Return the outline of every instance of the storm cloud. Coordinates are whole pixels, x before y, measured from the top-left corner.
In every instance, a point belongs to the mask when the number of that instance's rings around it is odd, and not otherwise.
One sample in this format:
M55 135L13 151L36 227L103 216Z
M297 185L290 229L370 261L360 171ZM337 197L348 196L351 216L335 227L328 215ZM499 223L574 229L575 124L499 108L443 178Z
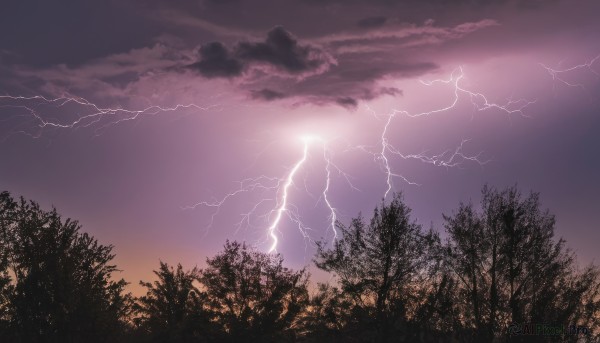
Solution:
M295 37L281 26L277 26L270 30L264 42L239 42L229 51L222 42L214 42L201 46L199 52L201 60L189 66L197 70L204 76L209 78L216 77L231 77L241 75L244 70L263 67L269 68L283 75L301 76L321 73L327 70L335 61L331 55L316 47L309 45L301 45Z
M243 67L243 63L239 60L231 56L231 54L223 44L219 42L213 42L201 47L199 51L201 57L200 61L190 65L190 67L197 70L204 76L208 78L219 77L229 77L238 76L242 73Z
M251 99L259 101L270 101L294 98L294 103L307 102L322 105L331 104L338 105L348 109L356 108L360 101L370 100L383 96L398 96L402 94L401 89L376 84L387 77L397 77L401 78L423 74L437 68L437 64L430 62L416 62L397 60L377 53L361 52L350 55L340 55L335 58L326 50L326 46L320 46L301 42L291 33L279 25L269 31L264 41L240 41L229 48L220 42L213 42L201 46L199 50L200 60L188 66L206 78L241 78L240 87L248 92ZM368 25L374 25L375 20L370 19ZM366 68L365 61L371 61Z

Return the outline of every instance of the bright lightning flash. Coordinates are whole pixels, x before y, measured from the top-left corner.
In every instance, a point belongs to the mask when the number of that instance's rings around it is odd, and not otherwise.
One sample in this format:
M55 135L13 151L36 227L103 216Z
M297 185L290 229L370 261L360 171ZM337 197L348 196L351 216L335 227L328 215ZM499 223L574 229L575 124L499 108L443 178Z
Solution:
M275 233L281 219L283 213L287 211L288 195L290 186L293 184L294 177L298 171L305 162L307 158L309 145L315 138L311 136L303 136L302 139L304 145L302 158L297 162L289 173L286 180L284 186L283 184L281 199L277 209L275 217L271 225L268 229L268 233L272 240L272 244L268 252L273 252L276 248L278 243L278 239Z

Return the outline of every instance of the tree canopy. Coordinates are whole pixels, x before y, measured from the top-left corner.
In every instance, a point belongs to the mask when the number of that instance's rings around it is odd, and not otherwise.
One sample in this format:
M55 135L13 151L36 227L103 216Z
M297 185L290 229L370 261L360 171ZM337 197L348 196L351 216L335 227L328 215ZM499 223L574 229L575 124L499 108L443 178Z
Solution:
M360 329L366 332L374 328L372 335L380 341L386 341L398 336L398 327L406 328L410 321L410 313L419 302L420 288L431 267L429 252L436 236L431 232L423 232L422 227L410 219L410 209L404 204L401 195L395 195L388 205L384 203L375 209L370 224L366 224L361 216L352 220L348 228L339 222L337 226L342 236L330 250L324 242L319 243L315 262L317 267L329 272L334 272L338 277L341 290L354 300L355 311L359 311L369 321L373 320L373 325Z
M280 256L260 252L241 243L228 241L224 247L224 251L207 260L208 267L202 271L201 281L205 288L208 296L208 303L215 316L220 329L231 341L264 342L277 342L294 339L295 327L298 316L304 311L308 301L308 293L307 289L308 277L305 270L293 271L283 266L283 260Z
M16 201L4 191L0 196L0 252L2 269L0 283L2 291L1 303L4 335L14 342L70 342L74 341L101 342L115 340L124 327L129 308L130 296L123 291L126 283L123 279L114 280L113 276L118 270L111 262L114 257L111 246L102 245L86 233L81 233L78 223L69 219L63 220L54 209L50 211L41 210L38 204L21 199Z

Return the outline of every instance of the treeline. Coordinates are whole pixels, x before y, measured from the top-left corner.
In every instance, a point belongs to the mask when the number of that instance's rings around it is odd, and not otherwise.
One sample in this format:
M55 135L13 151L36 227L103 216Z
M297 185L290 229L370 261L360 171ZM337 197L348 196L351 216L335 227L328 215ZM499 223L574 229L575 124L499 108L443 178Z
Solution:
M484 186L480 205L460 204L454 212L444 216L444 230L425 230L411 218L411 211L399 195L377 207L369 221L359 215L347 225L336 223L341 237L334 243L319 242L314 260L315 266L334 275L332 283L310 286L308 271L285 268L280 255L262 253L242 243L228 241L221 252L206 260L206 268L186 269L161 262L153 282L139 282L148 292L137 298L126 292L127 281L118 278L111 246L103 245L81 230L77 222L61 218L56 210L44 211L35 202L12 198L8 192L0 193L0 342L374 342L597 342L600 336L600 272L596 266L580 267L574 253L565 247L565 241L554 236L555 220L553 215L541 209L538 194L524 196L514 187L501 191Z

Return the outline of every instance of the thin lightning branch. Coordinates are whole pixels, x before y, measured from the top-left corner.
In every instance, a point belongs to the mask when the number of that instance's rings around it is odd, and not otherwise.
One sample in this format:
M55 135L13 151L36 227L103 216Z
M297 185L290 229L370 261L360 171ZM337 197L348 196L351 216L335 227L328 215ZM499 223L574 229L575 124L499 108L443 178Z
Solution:
M378 157L383 164L383 168L385 169L387 188L384 194L384 199L386 198L393 187L393 177L399 177L407 183L411 185L418 185L415 183L410 181L406 178L399 174L393 173L389 164L388 157L386 153L394 148L389 144L387 137L387 133L390 125L395 115L395 113L390 114L382 132L381 137L381 151Z
M551 76L553 80L561 83L568 87L575 87L580 88L584 91L586 91L586 87L582 84L569 82L561 77L561 75L575 71L584 69L588 70L598 77L600 77L600 73L595 70L593 66L596 62L600 60L600 54L590 60L582 64L576 65L568 68L562 69L556 69L549 67L542 63L538 64L547 71Z
M40 129L37 135L28 133L22 130L17 133L25 134L35 138L40 138L45 128L66 129L88 128L100 123L103 119L109 119L108 123L99 126L96 130L96 134L109 127L127 121L135 120L144 115L154 115L164 112L172 112L184 109L195 109L205 111L219 106L215 105L205 107L194 104L178 104L172 107L165 107L154 105L138 110L134 110L119 108L107 108L101 107L83 98L77 97L66 97L50 98L42 96L34 96L28 97L22 96L0 95L0 100L15 102L18 104L9 103L4 105L0 104L1 108L21 108L26 110L34 121L36 126ZM89 114L85 114L72 121L64 123L53 120L45 119L44 116L34 109L34 106L47 105L60 108L69 104L74 104L82 107L83 110L91 112ZM34 101L34 105L27 104Z
M491 109L495 109L505 113L508 115L515 114L525 116L523 110L537 101L524 99L513 100L510 97L505 104L501 104L490 102L486 96L481 93L468 90L464 88L460 85L460 81L464 79L465 75L462 67L457 67L452 73L450 79L446 80L442 79L438 79L430 81L419 80L423 85L430 86L434 85L435 83L452 84L454 88L454 98L451 104L443 108L439 109L412 114L401 110L394 110L394 113L401 113L411 117L415 117L426 116L447 111L453 108L457 105L460 98L460 94L464 94L468 96L472 104L477 111L483 111Z
M463 152L465 143L469 142L468 138L461 141L460 145L456 147L454 151L450 150L446 150L440 154L429 156L425 152L418 154L409 154L407 155L403 154L390 145L389 150L391 153L400 157L403 159L415 159L425 163L431 164L435 166L448 167L457 167L464 161L470 161L475 162L481 165L484 165L490 162L490 160L480 160L481 153L473 156L467 155Z
M274 190L279 188L282 181L281 179L262 175L258 177L245 179L239 182L239 187L232 192L227 194L219 200L205 201L199 202L192 205L183 207L182 210L191 210L201 206L212 208L216 209L211 215L210 221L206 229L207 229L205 234L208 233L208 229L213 225L215 217L218 215L221 208L229 199L243 193L248 193L257 190ZM245 215L247 216L251 215L260 204L256 204L252 210ZM267 201L264 198L260 203Z
M357 191L361 191L353 185L348 174L344 172L333 162L332 153L327 146L327 142L323 140L323 158L326 163L325 169L326 175L325 186L322 192L321 197L325 203L326 206L329 211L329 222L330 220L329 228L333 234L332 245L337 240L338 234L336 228L337 214L338 210L333 205L329 197L332 175L332 170L336 171L339 176L342 176L351 189Z
M243 227L248 228L256 228L251 222L252 217L256 216L260 218L266 218L268 215L257 215L258 208L265 203L276 201L270 198L265 198L256 203L247 213L243 213L239 222L235 224L236 229L234 234L237 234ZM214 220L214 215L212 219Z
M328 197L330 189L331 177L331 170L332 164L327 153L327 149L323 149L324 151L323 157L326 161L326 182L325 187L322 193L322 196L325 203L330 212L329 218L330 220L330 227L333 233L333 241L337 240L337 231L335 227L337 218L336 210L331 203Z

